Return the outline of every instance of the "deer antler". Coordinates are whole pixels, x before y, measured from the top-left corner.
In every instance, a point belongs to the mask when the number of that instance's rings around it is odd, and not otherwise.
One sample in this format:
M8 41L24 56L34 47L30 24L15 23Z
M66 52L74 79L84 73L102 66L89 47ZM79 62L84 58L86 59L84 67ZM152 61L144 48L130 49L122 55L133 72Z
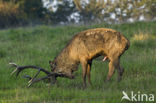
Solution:
M12 70L14 71L10 74L13 75L16 71L16 78L22 70L27 69L34 69L38 70L38 71L33 78L28 75L23 76L24 78L28 78L29 79L28 86L29 87L34 83L38 82L42 80L49 79L51 82L52 80L53 85L56 81L56 77L60 76L61 77L69 77L64 74L60 73L58 73L50 72L40 67L28 65L29 66L19 66L15 63L8 63L11 65L16 68L14 69L16 70ZM35 78L39 75L40 71L44 72L44 73L48 75L40 78Z
M56 73L52 73L40 67L34 66L19 66L15 63L8 63L14 67L16 67L15 70L12 70L14 71L10 74L13 75L16 71L16 78L22 70L27 69L34 69L38 70L38 71L33 78L28 75L24 76L24 78L26 78L30 79L28 83L29 83L28 87L29 87L34 83L42 80L49 79L51 80L50 76L51 78L52 76L54 79L55 81L55 79L54 76L55 77L60 74ZM40 71L41 71L47 74L47 76L39 78L35 78L39 75Z

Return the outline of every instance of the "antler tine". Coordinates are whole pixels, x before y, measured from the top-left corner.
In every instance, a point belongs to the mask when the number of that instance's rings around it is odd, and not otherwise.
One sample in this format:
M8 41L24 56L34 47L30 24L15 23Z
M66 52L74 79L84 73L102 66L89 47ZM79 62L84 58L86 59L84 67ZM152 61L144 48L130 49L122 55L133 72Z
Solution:
M18 69L18 67L16 63L8 63L14 67L16 67L13 71L12 73L11 71L11 75L13 75Z
M33 84L42 80L48 79L50 76L50 75L47 76L39 78L35 78L31 79L28 83L28 87L29 87Z
M16 71L16 78L22 70L26 68L23 66L24 67L20 66L19 66L15 63L8 63L14 67L16 67L13 71L12 73L11 71L11 75L13 75Z
M29 80L28 83L32 82L39 74L40 73L40 69L39 69L35 76L31 79L30 78L30 82Z
M17 64L15 63L8 63L11 65L15 67L17 67Z

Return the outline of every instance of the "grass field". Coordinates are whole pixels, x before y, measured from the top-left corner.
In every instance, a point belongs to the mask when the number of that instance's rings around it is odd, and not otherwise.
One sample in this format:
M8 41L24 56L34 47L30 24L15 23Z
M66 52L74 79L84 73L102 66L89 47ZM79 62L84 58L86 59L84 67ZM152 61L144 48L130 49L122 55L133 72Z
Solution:
M129 24L111 25L106 24L102 24L87 26L75 26L55 27L45 26L45 25L33 27L23 27L14 29L0 30L0 103L120 103L123 95L122 92L123 90L129 94L131 91L149 94L154 94L156 97L156 21L151 22L138 22ZM29 88L27 88L27 80L21 77L25 74L33 75L37 71L26 70L21 73L17 79L14 75L10 76L12 70L8 64L10 62L14 62L20 65L36 65L48 69L50 72L50 69L48 61L53 59L61 50L72 37L76 33L90 28L94 28L97 27L111 28L117 30L121 32L130 40L131 44L129 49L124 54L121 59L121 65L125 68L125 72L123 76L123 80L118 83L117 80L117 71L110 82L106 83L104 81L106 78L108 71L108 62L103 62L99 59L94 60L93 62L91 74L92 86L85 89L82 88L82 81L81 66L79 66L79 71L75 72L76 78L72 80L64 78L58 78L58 84L51 86L47 83L43 82L36 83ZM132 103L131 101L123 100L122 103ZM44 76L43 72L40 76ZM143 102L137 102L140 103L145 103Z

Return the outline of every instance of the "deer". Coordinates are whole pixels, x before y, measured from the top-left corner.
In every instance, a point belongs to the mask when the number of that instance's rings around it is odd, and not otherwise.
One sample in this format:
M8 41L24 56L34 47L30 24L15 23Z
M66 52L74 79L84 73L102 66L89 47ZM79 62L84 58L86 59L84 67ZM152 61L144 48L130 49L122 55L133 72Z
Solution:
M35 66L27 65L29 66L19 66L15 63L10 63L13 67L17 68L10 74L14 74L16 71L16 76L18 76L21 71L25 69L34 69L38 70L34 77L27 76L23 76L30 79L28 87L32 85L34 83L47 79L53 84L55 84L57 80L57 77L63 77L71 79L74 79L73 71L74 72L78 70L79 63L80 65L81 63L82 69L83 87L86 87L86 78L88 78L88 81L89 85L92 85L91 80L91 76L90 72L91 72L92 61L96 58L100 56L104 57L103 61L107 60L108 58L109 62L108 67L109 67L108 74L106 80L107 81L109 81L114 73L115 70L119 71L118 72L118 76L117 81L121 81L124 70L124 69L120 64L120 58L123 53L128 49L130 45L130 41L121 33L115 30L107 28L93 28L95 29L90 29L80 32L73 36L71 40L68 43L62 50L54 59L53 61L49 61L51 71L49 71L43 68ZM46 76L38 78L36 77L39 75L40 71L45 72Z

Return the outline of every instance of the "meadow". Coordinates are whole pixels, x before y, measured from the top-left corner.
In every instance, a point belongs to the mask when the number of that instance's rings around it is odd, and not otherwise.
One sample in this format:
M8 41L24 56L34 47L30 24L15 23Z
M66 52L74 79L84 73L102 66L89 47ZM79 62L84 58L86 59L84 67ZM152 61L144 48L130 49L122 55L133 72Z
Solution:
M151 22L140 22L119 24L115 25L111 25L103 23L94 25L78 26L70 25L72 26L58 26L56 27L43 25L32 27L25 27L15 28L0 30L0 103L121 103L132 103L131 101L125 100L121 101L122 95L123 97L122 91L124 91L129 95L131 91L149 94L154 94L156 99L156 20ZM42 81L35 84L28 88L28 80L21 77L25 74L28 74L32 76L36 73L36 71L30 70L24 70L16 79L15 75L11 76L10 74L14 68L10 68L8 62L14 62L20 65L34 65L39 66L45 68L50 71L49 60L53 60L55 57L68 42L72 37L75 34L81 31L91 28L96 28L98 27L111 28L121 32L130 40L131 44L129 49L122 55L121 60L121 64L125 69L122 82L117 83L117 71L113 76L112 80L106 83L104 82L106 78L108 71L108 62L102 62L102 58L95 59L93 62L91 74L91 80L93 85L91 87L89 86L85 89L82 88L82 78L81 65L75 73L76 78L72 80L64 78L58 78L57 85L52 85L52 87L49 83ZM155 103L153 102L147 101L146 103ZM41 76L45 75L42 72L40 75ZM145 103L143 102L137 102L140 103Z

